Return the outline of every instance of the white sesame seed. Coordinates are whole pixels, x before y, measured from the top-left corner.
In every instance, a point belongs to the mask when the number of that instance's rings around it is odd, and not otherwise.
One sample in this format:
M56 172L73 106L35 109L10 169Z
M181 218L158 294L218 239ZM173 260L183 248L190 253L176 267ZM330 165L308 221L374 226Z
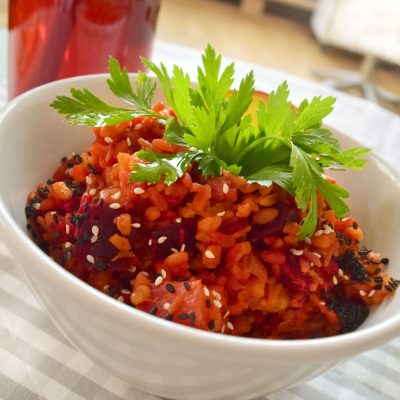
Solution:
M174 253L178 253L178 250L175 248L170 248L170 250Z
M210 259L214 259L215 257L214 253L210 250L206 250L204 254L205 256L206 257Z
M97 190L98 189L93 188L89 190L89 195L91 195L92 196L96 194Z
M128 147L130 147L132 144L131 140L129 137L126 139Z
M163 269L161 269L160 274L161 272L161 276L163 277L164 280L166 278L166 274L167 275L165 270Z
M182 221L182 219L180 218L176 218L176 220L175 220L177 223L181 223Z
M314 234L315 237L321 236L323 234L323 230L317 230Z
M312 254L318 258L321 258L321 255L320 254L316 252L312 252Z
M86 183L89 185L93 184L93 180L90 176L86 176Z
M162 236L158 238L157 243L160 244L164 243L168 238L166 236Z
M99 232L99 227L97 225L93 225L91 230L93 235L96 236L98 236Z
M206 297L209 297L210 296L210 292L208 288L205 286L204 286L203 290Z
M64 246L66 247L64 248L70 248L71 247L71 243L69 242L65 242Z
M121 292L123 294L131 294L131 292L130 291L126 289L122 289Z
M338 281L336 276L333 276L332 279L333 284L336 285L338 284Z
M349 280L350 279L347 275L343 275L343 277L345 280Z
M216 290L212 290L211 292L217 300L221 300L221 296Z
M228 184L224 183L223 186L222 190L224 194L227 194L229 192L229 188Z
M66 224L65 229L66 234L68 235L70 232L70 225L68 224Z
M159 286L163 281L163 277L162 276L158 276L155 281L155 283L154 281L155 286Z
M93 256L91 255L87 255L86 258L89 263L94 264L95 262L95 260Z
M376 291L375 290L371 290L368 295L368 297L372 297L375 293Z
M303 254L304 250L300 249L299 250L295 249L290 249L290 251L291 251L293 255L297 256L301 256Z
M120 302L124 302L124 297L122 296L120 296L116 299Z
M129 268L129 272L133 273L136 272L137 269L136 266L133 266Z
M220 211L222 212L218 212L216 215L221 217L225 215L226 212L224 211Z
M360 290L359 292L360 296L364 296L362 297L366 296L367 293L363 290Z
M221 329L221 333L224 333L225 329L225 324L224 324Z
M314 263L312 262L310 262L310 266L313 267L314 265Z
M34 208L37 210L39 210L41 205L40 203L34 203L33 205L33 209Z
M338 271L338 276L341 277L344 275L344 274L343 270L339 268Z
M147 276L148 278L149 274L147 271L142 271L141 273L145 276Z
M119 191L115 193L111 196L111 197L116 200L120 198L121 194L121 192Z
M118 203L111 203L109 206L109 208L113 209L117 209L121 208L121 205Z
M140 228L141 226L141 224L139 223L132 223L132 227L135 228Z
M323 225L324 229L324 234L329 234L334 232L334 231L330 225L326 224Z
M109 144L113 142L113 139L110 137L104 137L104 141L107 143L109 143Z
M305 243L309 245L310 243L311 245L311 239L309 237L305 237L304 240Z
M322 302L321 300L320 305L326 305L326 304L323 300Z
M93 244L97 242L98 238L98 236L92 236L90 242Z
M170 303L166 302L167 303L164 303L163 307L166 311L167 310L170 308Z
M213 304L218 308L222 308L222 303L218 300L213 300Z
M144 189L140 188L141 187L136 187L133 191L134 193L139 195L144 193L145 192Z
M233 324L229 321L226 325L228 329L233 330L234 330L234 328Z
M149 239L148 244L148 246L152 246L152 239Z
M225 319L229 316L230 312L229 310L224 314L223 319Z
M140 130L142 128L142 124L139 123L135 125L134 130Z
M184 252L185 250L186 245L184 244L182 244L180 248L180 252Z
M110 285L106 285L103 287L103 291L107 291L110 287Z

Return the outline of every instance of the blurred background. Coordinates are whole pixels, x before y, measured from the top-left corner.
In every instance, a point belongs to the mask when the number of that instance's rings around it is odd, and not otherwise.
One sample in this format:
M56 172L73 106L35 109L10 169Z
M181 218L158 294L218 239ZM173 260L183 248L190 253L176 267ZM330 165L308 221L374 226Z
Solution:
M344 90L353 95L366 97L397 113L400 109L400 0L162 0L155 40L166 41L203 50L207 43L211 43L216 49L225 55L283 71L312 80L323 81L331 86ZM7 28L7 0L0 0L0 28ZM348 70L354 73L332 70L321 70L321 67Z

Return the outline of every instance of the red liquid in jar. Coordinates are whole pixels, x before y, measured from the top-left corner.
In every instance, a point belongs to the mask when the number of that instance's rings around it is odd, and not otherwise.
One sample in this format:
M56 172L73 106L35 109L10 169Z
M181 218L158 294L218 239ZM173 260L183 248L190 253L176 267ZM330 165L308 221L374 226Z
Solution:
M138 56L150 57L160 0L10 0L9 19L9 98L12 98L36 86L55 80L78 75L106 72L109 54L115 57L131 72L143 69Z

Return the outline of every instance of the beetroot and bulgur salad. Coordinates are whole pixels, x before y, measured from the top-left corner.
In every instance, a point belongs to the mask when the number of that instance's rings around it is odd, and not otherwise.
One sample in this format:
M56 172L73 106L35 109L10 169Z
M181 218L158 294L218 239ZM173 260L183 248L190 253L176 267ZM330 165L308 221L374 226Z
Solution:
M359 245L363 235L359 224L350 216L343 200L348 193L324 174L328 168L361 168L365 160L360 158L367 150L356 148L343 151L328 130L321 128L322 118L331 112L334 98L316 98L295 108L289 102L286 82L270 95L259 95L259 103L254 106L254 83L252 72L243 79L237 91L230 91L234 70L231 64L220 74L221 59L209 45L203 56L203 69L199 69L198 87L193 89L187 76L176 66L170 78L164 65L159 68L146 59L142 61L157 75L167 102L153 104L155 83L142 72L136 78L136 92L131 86L126 70L120 68L116 60L110 59L109 89L131 107L122 108L106 104L87 90L72 89L72 97L59 96L52 105L72 123L93 126L95 140L83 153L66 156L48 181L39 185L29 194L26 215L33 238L53 259L74 275L113 298L161 318L209 331L256 338L295 339L323 337L353 331L366 319L370 308L394 293L399 283L384 272L389 260ZM256 116L248 109L257 106Z

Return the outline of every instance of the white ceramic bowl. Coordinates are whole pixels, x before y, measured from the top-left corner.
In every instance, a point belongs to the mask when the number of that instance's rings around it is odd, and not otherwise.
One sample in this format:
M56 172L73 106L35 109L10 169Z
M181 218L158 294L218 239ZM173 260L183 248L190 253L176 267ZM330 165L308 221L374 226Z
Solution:
M67 126L49 105L56 95L68 93L70 87L86 87L107 99L112 99L105 85L105 74L58 81L35 89L13 100L0 114L0 124L0 236L12 253L15 265L50 317L69 341L104 368L128 381L136 388L170 398L183 399L249 399L258 395L271 393L314 377L341 361L388 341L400 332L400 298L398 294L375 310L356 332L330 338L286 341L261 340L227 336L205 332L176 324L157 318L117 302L89 286L64 270L37 247L30 239L25 228L24 204L28 193L36 183L46 180L57 165L62 156L73 151L80 152L93 139L89 128ZM372 155L366 168L361 172L346 172L340 176L340 183L351 190L350 207L365 231L365 244L391 258L390 270L394 276L400 277L400 247L397 242L400 235L400 180L382 161ZM345 146L358 145L346 136L337 134Z

